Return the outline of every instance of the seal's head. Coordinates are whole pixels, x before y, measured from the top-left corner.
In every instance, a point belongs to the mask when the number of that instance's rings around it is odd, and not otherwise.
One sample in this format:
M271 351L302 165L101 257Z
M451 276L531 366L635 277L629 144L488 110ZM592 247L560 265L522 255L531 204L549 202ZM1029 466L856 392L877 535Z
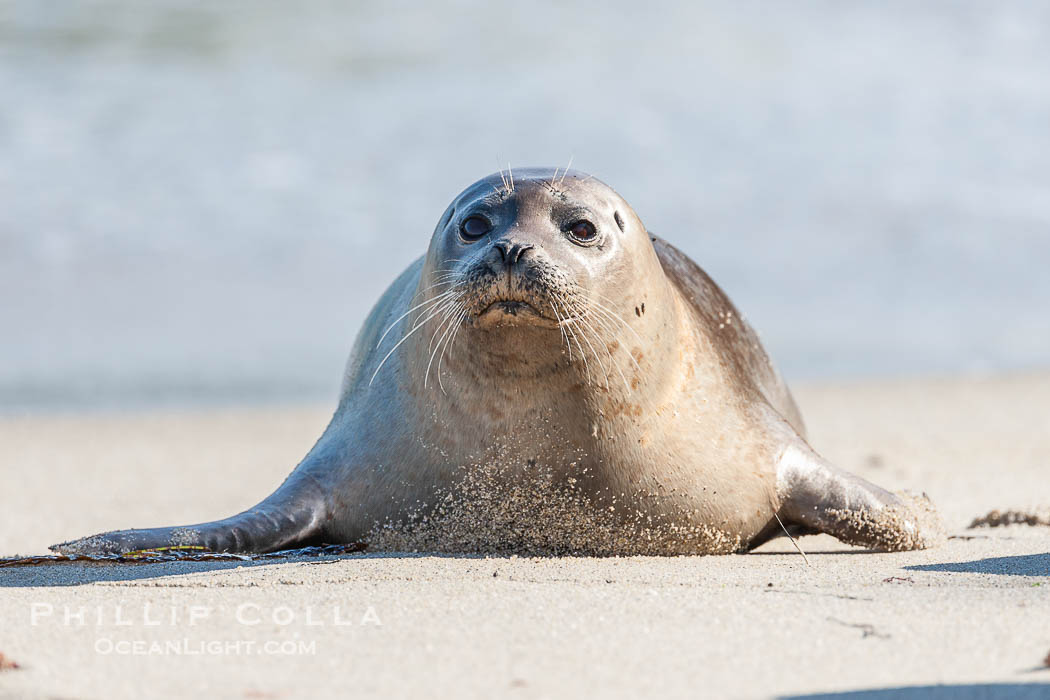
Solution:
M528 169L490 175L467 188L447 207L434 232L415 296L432 331L420 334L433 339L420 354L428 364L436 352L439 361L458 337L461 349L469 343L476 380L483 374L547 373L577 356L580 363L612 364L610 356L628 335L644 334L647 320L641 317L656 303L667 283L647 231L628 203L608 186L582 172Z
M480 329L522 324L555 329L566 320L577 318L591 307L607 306L624 293L622 278L657 264L647 232L629 205L607 185L585 174L572 170L531 169L491 175L470 186L451 203L434 231L422 287L457 300L465 321Z

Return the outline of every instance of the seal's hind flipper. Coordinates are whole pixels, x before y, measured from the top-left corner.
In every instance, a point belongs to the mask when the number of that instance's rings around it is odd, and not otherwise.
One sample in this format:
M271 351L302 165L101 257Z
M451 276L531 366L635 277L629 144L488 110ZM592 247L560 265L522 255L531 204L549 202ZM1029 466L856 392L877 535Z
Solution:
M780 516L785 522L798 524L833 536L847 543L885 551L899 551L926 548L935 544L941 535L940 522L928 500L895 495L864 479L839 469L819 456L801 440L784 449L777 466L777 490L781 500Z
M318 543L323 535L324 498L319 485L311 478L298 478L294 473L275 493L254 508L223 520L188 526L112 531L54 545L50 549L61 554L122 554L142 550L171 547L201 546L212 552L261 553Z

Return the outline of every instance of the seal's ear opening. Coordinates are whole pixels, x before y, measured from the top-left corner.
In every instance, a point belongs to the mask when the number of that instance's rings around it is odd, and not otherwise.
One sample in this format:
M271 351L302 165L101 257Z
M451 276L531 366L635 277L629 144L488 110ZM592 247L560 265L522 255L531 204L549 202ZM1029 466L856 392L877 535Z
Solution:
M622 232L626 231L625 230L625 224L623 219L618 211L614 211L614 218L616 223Z

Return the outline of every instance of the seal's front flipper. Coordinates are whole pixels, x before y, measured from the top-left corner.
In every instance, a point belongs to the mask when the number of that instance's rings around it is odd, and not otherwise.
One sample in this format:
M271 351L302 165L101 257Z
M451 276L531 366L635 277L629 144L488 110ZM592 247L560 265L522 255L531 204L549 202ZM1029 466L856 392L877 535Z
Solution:
M201 546L212 552L263 553L316 543L323 536L321 525L324 518L324 500L319 484L309 476L293 474L275 493L254 508L222 520L189 526L113 531L53 545L49 548L59 553L84 555L117 554L164 547Z
M785 449L777 465L777 490L781 500L780 516L785 521L830 534L847 543L885 551L900 551L926 548L934 545L941 536L939 519L928 499L895 495L859 477L839 469L819 456L800 440Z

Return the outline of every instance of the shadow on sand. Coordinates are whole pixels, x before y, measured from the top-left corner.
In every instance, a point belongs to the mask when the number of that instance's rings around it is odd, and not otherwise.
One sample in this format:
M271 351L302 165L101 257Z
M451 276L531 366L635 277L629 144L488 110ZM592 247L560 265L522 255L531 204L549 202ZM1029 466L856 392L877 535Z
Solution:
M1050 697L1050 684L1041 683L1025 684L1002 684L934 685L848 691L836 693L784 696L780 700L828 700L839 698L846 700L938 700L942 699L965 700L1009 698L1013 699L1044 698Z
M0 568L0 588L49 587L75 586L107 581L128 581L215 571L256 566L270 566L285 562L269 561L232 561L192 562L186 561L133 564L97 563L44 564L28 567ZM287 561L303 561L291 559Z
M289 555L255 559L212 561L177 561L126 563L80 562L44 563L28 566L16 566L0 568L0 588L57 587L79 586L98 582L129 581L238 569L244 567L271 567L282 564L301 564L322 565L352 559L441 557L478 559L494 557L474 554L442 554L387 552L363 552L338 555L299 555L289 551Z
M914 565L904 566L905 570L961 573L980 573L1022 576L1050 576L1050 553L986 558L972 561Z

